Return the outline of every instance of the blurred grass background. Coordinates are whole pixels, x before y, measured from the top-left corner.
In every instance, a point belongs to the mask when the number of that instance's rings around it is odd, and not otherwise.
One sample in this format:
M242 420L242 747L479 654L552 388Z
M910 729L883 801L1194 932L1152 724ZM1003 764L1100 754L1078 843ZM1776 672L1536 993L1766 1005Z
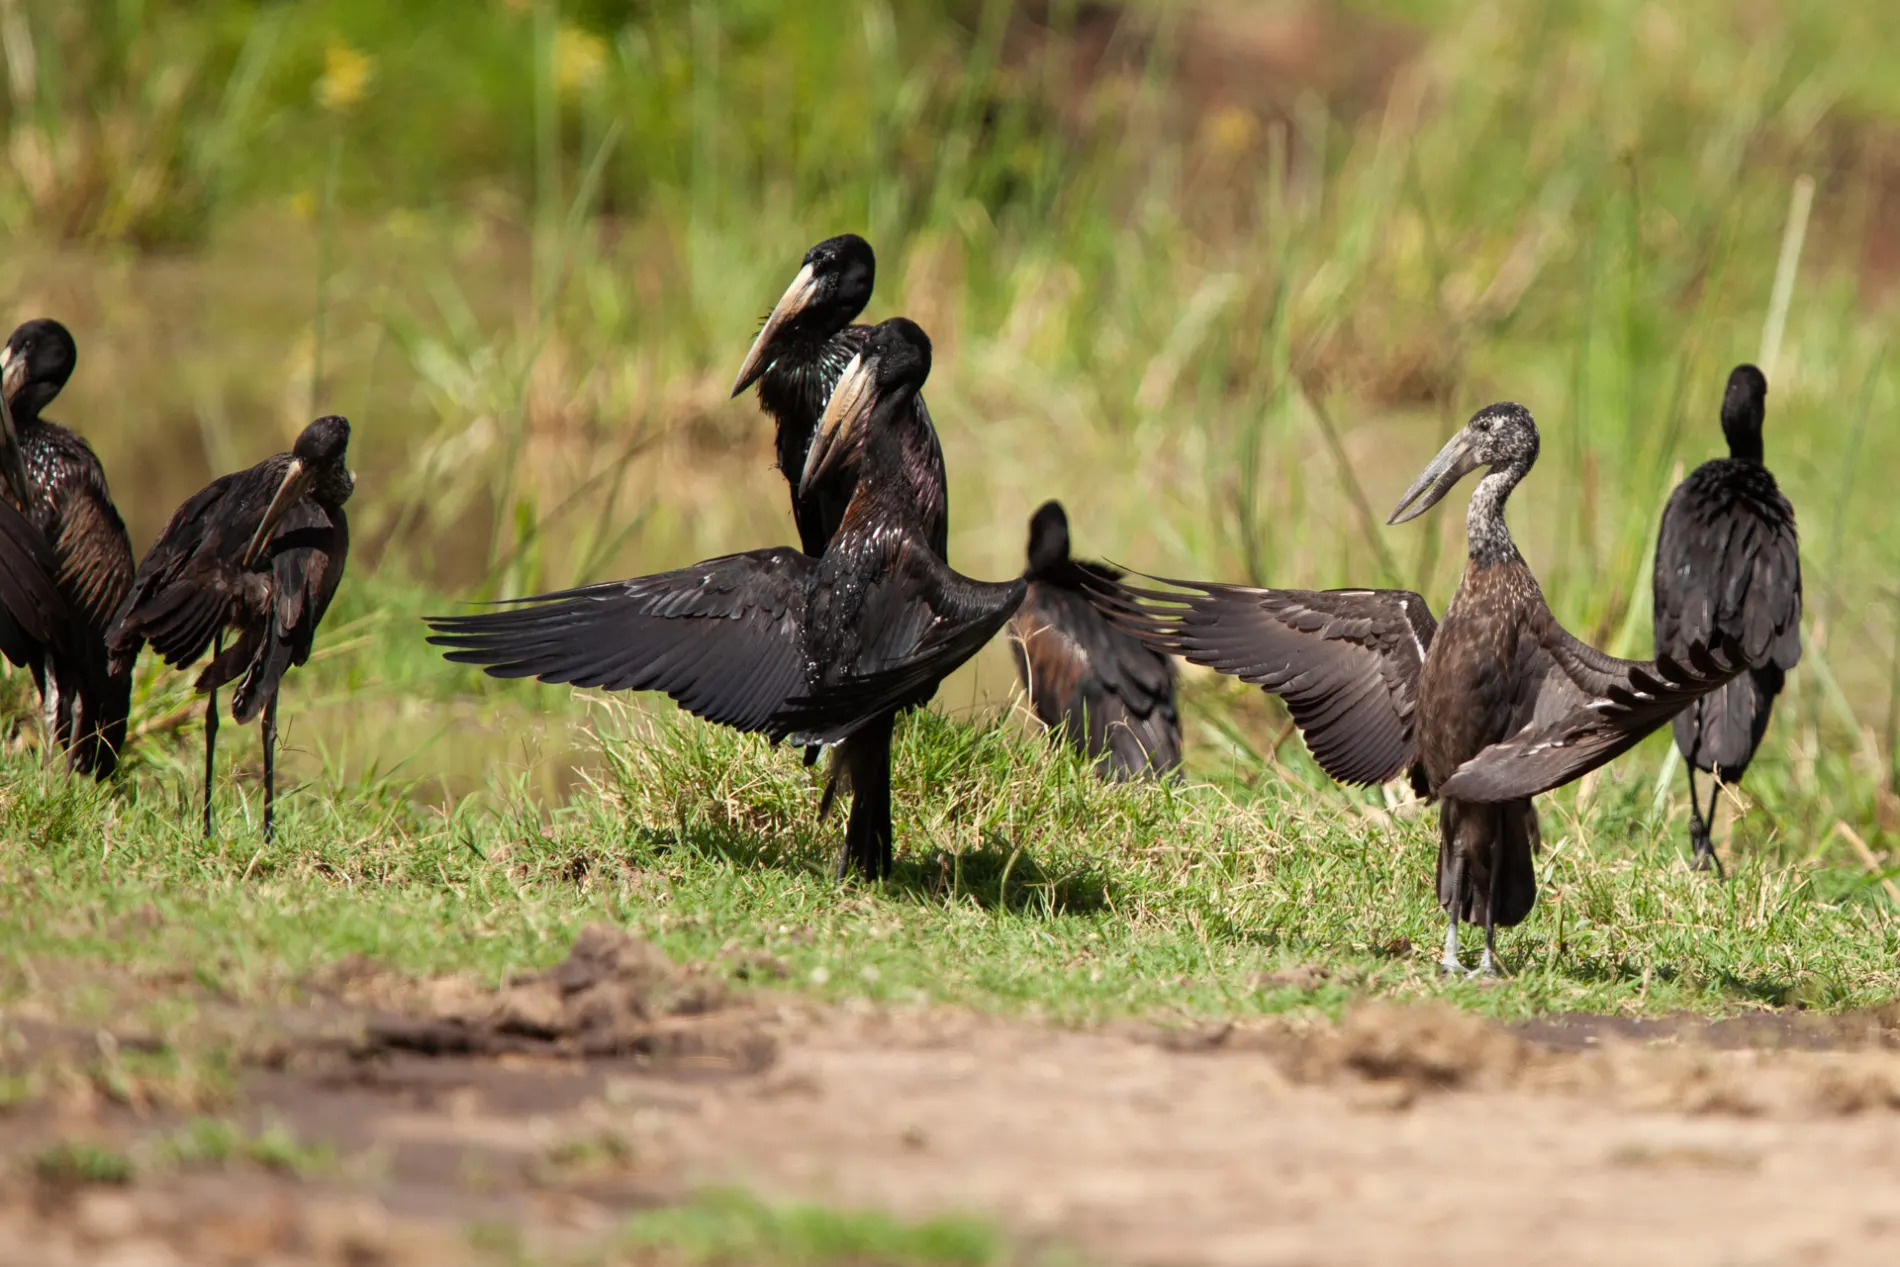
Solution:
M52 412L93 440L141 551L175 505L209 477L277 450L316 412L354 419L358 533L336 654L286 695L327 736L364 733L364 700L477 689L428 655L408 618L443 594L487 597L628 574L792 538L766 419L725 392L751 335L811 241L849 229L871 238L882 265L870 319L906 312L937 341L930 395L951 466L953 564L974 576L1013 574L1034 505L1063 497L1083 551L1169 572L1288 585L1407 584L1443 607L1460 567L1460 513L1389 531L1383 513L1446 433L1491 399L1523 400L1544 428L1543 461L1512 509L1513 527L1566 625L1609 650L1638 655L1648 644L1648 557L1662 500L1685 467L1723 451L1716 415L1726 370L1743 359L1770 361L1769 461L1802 517L1810 644L1750 785L1761 848L1882 870L1900 829L1893 770L1900 715L1900 527L1881 489L1900 456L1893 337L1900 249L1900 27L1878 7L1771 0L1514 4L1473 0L1341 0L1248 4L911 1L903 4L557 0L0 0L6 321L56 314L80 340L79 372ZM1245 779L1304 761L1259 693L1192 680L1195 766ZM1794 189L1807 176L1815 188L1780 339L1765 331ZM1009 690L1008 658L996 648L941 696L953 711ZM466 712L387 726L403 754L478 728ZM564 710L566 692L516 690L508 699Z

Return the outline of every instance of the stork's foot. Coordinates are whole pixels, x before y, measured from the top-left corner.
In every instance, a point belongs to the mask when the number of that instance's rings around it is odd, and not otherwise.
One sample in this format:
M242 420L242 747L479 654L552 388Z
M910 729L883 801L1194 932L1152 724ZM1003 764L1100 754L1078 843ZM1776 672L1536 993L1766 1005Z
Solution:
M1441 973L1448 979L1460 977L1464 972L1458 956L1457 920L1455 914L1448 922L1447 932L1440 964Z
M1699 822L1693 822L1691 829L1691 837L1693 850L1691 866L1693 870L1704 872L1712 871L1717 879L1725 879L1725 873L1722 863L1717 855L1711 838L1706 826Z

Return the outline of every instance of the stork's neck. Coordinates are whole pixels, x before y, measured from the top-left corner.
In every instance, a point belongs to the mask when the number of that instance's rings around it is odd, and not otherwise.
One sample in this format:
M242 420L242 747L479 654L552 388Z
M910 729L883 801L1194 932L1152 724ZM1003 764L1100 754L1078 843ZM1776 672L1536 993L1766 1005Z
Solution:
M1529 466L1512 466L1491 470L1478 484L1471 497L1467 513L1468 554L1471 562L1482 565L1517 561L1521 558L1511 538L1505 519L1505 506L1510 493L1526 472Z
M1751 430L1740 428L1731 429L1725 428L1729 445L1731 459L1761 464L1764 459L1764 453L1761 433L1759 429Z
M21 388L6 404L16 431L29 429L41 423L40 412L52 398L52 394L46 394L36 391L33 384L29 384Z

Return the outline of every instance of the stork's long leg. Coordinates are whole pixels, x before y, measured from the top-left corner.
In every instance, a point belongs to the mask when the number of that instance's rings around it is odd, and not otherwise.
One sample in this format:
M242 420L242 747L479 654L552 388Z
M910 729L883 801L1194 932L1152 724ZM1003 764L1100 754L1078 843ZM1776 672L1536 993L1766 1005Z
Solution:
M1711 830L1719 793L1717 785L1711 784L1707 817L1703 815L1698 801L1696 785L1696 769L1693 763L1685 762L1690 792L1692 815L1690 832L1693 850L1692 867L1697 870L1713 870L1719 879L1724 877L1723 867L1712 843Z
M212 791L215 768L215 748L218 723L216 688L212 686L207 693L206 713L204 726L205 738L204 792L204 837L209 840L213 833ZM222 632L214 636L213 647L214 661L222 651Z
M49 652L43 659L43 666L38 676L41 694L42 720L49 753L63 751L65 747L65 736L61 734L59 721L62 710L62 697L54 659Z
M263 830L264 839L268 844L274 837L274 753L277 736L277 712L278 692L273 690L266 704L262 719L262 736L264 752L264 807Z
M1462 884L1465 860L1461 849L1454 848L1452 863L1451 891L1454 896L1447 908L1448 924L1441 967L1441 971L1448 976L1455 976L1462 971L1458 955L1458 927L1462 904Z
M1504 844L1503 813L1501 809L1496 812L1498 827L1493 837L1492 865L1489 877L1484 923L1484 946L1479 965L1471 975L1488 978L1498 976L1494 950L1495 912L1500 896Z

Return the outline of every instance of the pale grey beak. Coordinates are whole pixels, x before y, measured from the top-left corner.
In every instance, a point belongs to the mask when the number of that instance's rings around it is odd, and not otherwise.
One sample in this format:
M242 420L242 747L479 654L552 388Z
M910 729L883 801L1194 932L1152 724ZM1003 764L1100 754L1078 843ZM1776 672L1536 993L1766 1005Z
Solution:
M17 395L23 383L27 368L26 358L16 355L12 347L0 348L0 393L8 403Z
M799 485L799 497L806 496L819 479L838 464L853 449L852 438L859 422L870 409L876 398L870 364L860 353L847 364L831 396L813 437Z
M1482 464L1474 455L1470 433L1467 427L1454 435L1406 491L1388 521L1389 526L1404 523L1420 516L1442 499L1462 477Z
M786 323L810 306L817 294L817 284L812 266L807 264L802 267L772 311L750 348L738 372L731 394L735 398L753 384L770 364L769 352L776 337Z
M307 491L314 479L314 472L300 459L292 458L286 469L284 476L243 556L242 566L249 570L263 553L283 516Z
M25 370L25 358L16 358L11 347L0 348L0 477L6 480L17 503L23 510L31 506L30 487L11 409L10 402L19 389Z

